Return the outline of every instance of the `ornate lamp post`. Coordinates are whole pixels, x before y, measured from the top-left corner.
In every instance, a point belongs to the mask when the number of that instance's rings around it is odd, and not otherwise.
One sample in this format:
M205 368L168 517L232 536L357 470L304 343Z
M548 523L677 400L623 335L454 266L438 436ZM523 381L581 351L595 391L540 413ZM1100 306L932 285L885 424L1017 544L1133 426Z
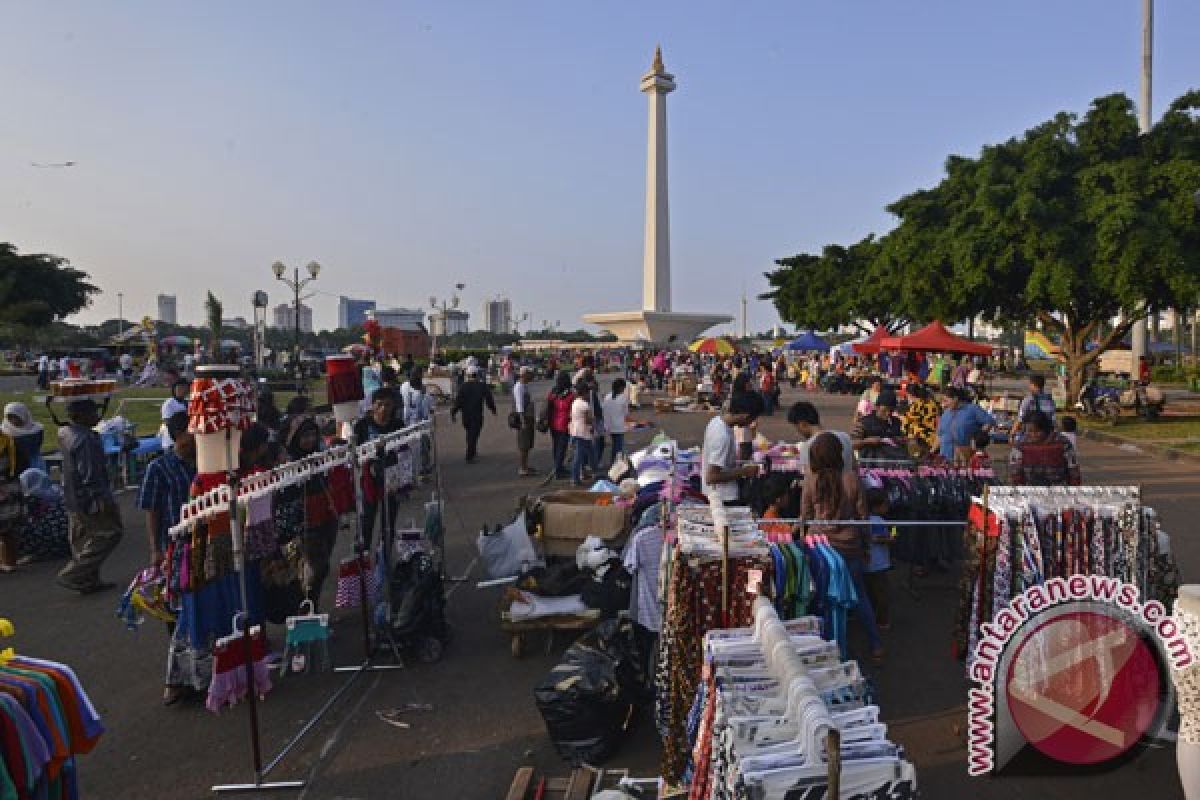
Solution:
M461 301L459 294L465 287L465 283L455 283L456 292L447 299L439 299L435 296L430 296L430 307L436 311L440 311L440 317L443 334L448 336L447 311L453 309L457 309ZM437 321L438 317L435 313L432 328L431 366L437 354L438 332Z
M292 290L294 297L294 330L293 359L296 381L296 389L298 394L304 394L305 390L302 365L300 359L301 348L300 343L300 306L302 299L310 298L312 294L301 297L301 290L310 283L316 280L321 268L318 262L310 261L305 268L310 277L301 279L298 267L293 268L293 276L290 280L285 275L287 267L280 261L272 263L272 270L277 280L281 281Z

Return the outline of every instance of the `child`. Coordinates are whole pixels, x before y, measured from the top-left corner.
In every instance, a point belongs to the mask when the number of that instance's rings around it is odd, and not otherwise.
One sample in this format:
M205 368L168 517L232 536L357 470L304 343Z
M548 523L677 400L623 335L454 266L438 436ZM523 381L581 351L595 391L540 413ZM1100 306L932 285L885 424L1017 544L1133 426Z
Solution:
M890 554L891 534L882 516L888 511L888 499L886 491L881 488L869 488L866 492L866 499L870 517L870 541L868 561L864 573L864 581L879 630L885 631L890 629L890 609L888 572L891 568Z
M786 523L771 523L766 520L795 518L799 515L791 480L780 474L772 474L767 477L763 490L763 502L765 506L760 527L771 543L793 542L793 526Z
M1077 428L1077 422L1075 418L1070 416L1065 416L1061 418L1062 436L1070 442L1078 459Z
M992 464L987 449L991 442L991 438L989 433L981 430L976 432L973 437L972 443L974 451L969 461L969 469L973 471L978 470L992 469Z

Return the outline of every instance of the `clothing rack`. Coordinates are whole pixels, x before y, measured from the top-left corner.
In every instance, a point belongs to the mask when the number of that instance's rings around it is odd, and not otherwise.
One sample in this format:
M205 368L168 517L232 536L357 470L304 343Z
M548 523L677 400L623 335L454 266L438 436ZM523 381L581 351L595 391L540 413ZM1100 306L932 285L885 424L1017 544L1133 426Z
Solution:
M234 470L229 472L225 483L185 503L181 510L181 522L168 530L172 538L184 535L199 522L225 514L229 516L235 569L238 575L240 601L244 614L249 607L245 571L244 542L239 506L244 508L250 499L297 485L342 466L348 466L354 475L357 528L355 550L360 556L363 550L362 515L363 500L360 480L361 462L381 452L391 452L427 433L436 441L435 422L431 419L358 445L351 442L280 466L242 481ZM269 763L263 765L249 625L242 625L241 636L245 648L252 758L254 777L252 782L212 785L211 790L217 793L301 789L307 784L305 780L265 781L266 777L318 723L362 674L368 671L401 669L404 665L377 665L372 663L373 651L370 633L370 615L366 595L366 579L363 575L359 583L364 626L364 659L360 665L336 670L350 673L350 677L283 747ZM226 429L226 463L233 463L231 431ZM434 462L437 474L435 500L440 505L440 465ZM385 526L388 504L384 501Z

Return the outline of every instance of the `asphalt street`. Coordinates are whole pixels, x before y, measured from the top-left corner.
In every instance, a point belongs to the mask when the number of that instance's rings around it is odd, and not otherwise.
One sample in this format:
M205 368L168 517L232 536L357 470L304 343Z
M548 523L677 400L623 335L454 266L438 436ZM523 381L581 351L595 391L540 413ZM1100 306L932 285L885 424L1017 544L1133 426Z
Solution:
M562 775L568 770L554 754L531 692L570 640L536 641L523 658L515 659L496 619L500 589L476 589L481 571L475 559L475 538L481 525L507 521L521 495L539 490L539 481L517 477L514 438L503 422L509 403L501 401L497 418L487 418L479 463L465 464L462 430L441 416L438 436L447 506L447 572L469 580L449 584L448 616L456 634L441 663L360 675L321 723L269 774L268 779L304 779L306 789L274 796L322 798L503 798L514 771L526 763ZM0 578L0 614L16 624L16 650L74 665L109 728L96 751L80 760L80 786L84 798L208 798L211 784L252 781L248 714L241 707L215 715L198 705L160 706L166 639L164 627L151 621L130 633L114 615L118 593L79 598L52 585L57 564L39 564ZM1025 756L998 778L968 779L962 730L966 685L960 665L950 655L951 620L956 602L956 575L935 574L919 583L917 598L900 586L903 572L893 573L893 628L886 638L887 664L872 672L891 736L907 748L926 798L1085 798L1125 796L1182 797L1170 750L1150 750L1115 769L1078 773ZM1195 464L1162 461L1128 450L1082 441L1085 483L1139 484L1169 530L1185 579L1200 567L1200 547L1191 523L1200 516ZM264 755L267 762L348 678L342 674L284 677L261 706ZM144 565L148 546L129 492L121 497L127 536L106 567L106 578L124 583ZM659 746L650 726L644 719L609 763L645 776L654 775ZM350 665L361 661L361 627L357 611L334 611L336 663ZM686 445L699 444L708 413L655 414L644 409L635 416L650 419ZM853 399L810 394L831 428L848 424ZM387 723L377 713L411 703L432 704L432 711L405 712L406 729ZM759 425L768 438L788 436L786 421L781 413ZM399 515L419 522L419 504L428 498L418 491ZM540 436L534 462L543 471L549 466L548 439ZM342 535L335 558L349 550L350 536Z

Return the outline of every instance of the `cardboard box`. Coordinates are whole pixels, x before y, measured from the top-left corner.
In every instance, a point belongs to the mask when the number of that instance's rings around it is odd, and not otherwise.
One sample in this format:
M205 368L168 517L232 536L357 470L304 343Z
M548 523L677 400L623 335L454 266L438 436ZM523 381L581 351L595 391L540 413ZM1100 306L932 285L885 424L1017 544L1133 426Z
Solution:
M565 490L542 496L543 510L543 545L546 556L573 557L580 544L589 536L597 536L614 549L619 549L626 535L628 526L628 509L613 505L596 506L596 500L603 494L577 490ZM615 499L616 495L607 495Z

